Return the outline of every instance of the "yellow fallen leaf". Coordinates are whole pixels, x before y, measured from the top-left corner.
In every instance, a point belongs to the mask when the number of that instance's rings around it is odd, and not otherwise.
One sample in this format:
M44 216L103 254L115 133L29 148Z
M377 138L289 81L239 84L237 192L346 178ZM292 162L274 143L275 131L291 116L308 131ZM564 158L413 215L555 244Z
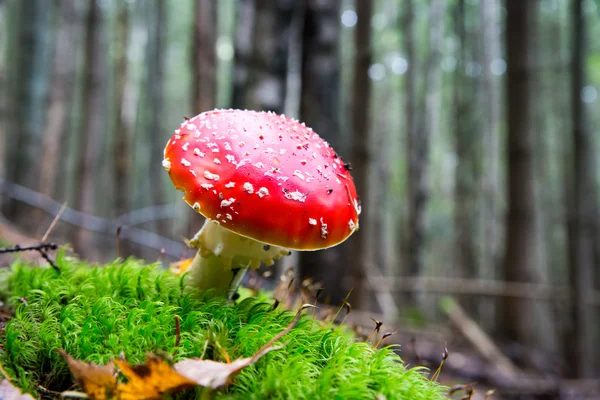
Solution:
M115 360L115 362L122 373L127 379L127 383L119 383L116 390L117 398L124 400L159 399L167 393L174 393L197 385L195 382L181 375L170 365L165 361L160 359L150 354L144 364L132 367L125 360Z
M180 275L186 272L189 268L193 260L193 258L188 258L190 259L186 259L176 262L170 264L170 271L175 274Z

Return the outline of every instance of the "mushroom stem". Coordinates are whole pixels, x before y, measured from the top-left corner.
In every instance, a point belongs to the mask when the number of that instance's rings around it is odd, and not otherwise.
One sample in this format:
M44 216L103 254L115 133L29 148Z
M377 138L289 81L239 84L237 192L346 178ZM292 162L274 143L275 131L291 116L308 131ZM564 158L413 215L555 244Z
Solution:
M242 236L222 227L213 221L206 220L205 224L190 242L190 245L198 250L190 266L187 284L191 287L204 291L211 289L220 295L227 293L230 299L239 286L248 268L256 269L263 263L268 266L272 265L276 259L289 254L289 250L270 245Z
M199 250L196 254L188 270L189 272L186 283L190 288L197 289L201 291L214 290L215 294L222 295L232 290L232 285L235 274L235 270L225 268L220 258L214 254L202 255L203 251Z

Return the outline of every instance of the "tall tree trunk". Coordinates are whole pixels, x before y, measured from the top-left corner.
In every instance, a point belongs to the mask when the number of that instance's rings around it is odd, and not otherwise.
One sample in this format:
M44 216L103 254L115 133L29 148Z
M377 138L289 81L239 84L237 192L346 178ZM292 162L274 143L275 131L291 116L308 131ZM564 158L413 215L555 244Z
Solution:
M477 169L479 149L478 131L472 110L475 102L474 78L467 78L465 70L469 44L466 33L465 4L464 0L458 0L455 11L455 24L459 45L459 52L454 81L454 113L455 147L457 162L455 173L455 209L454 213L455 271L458 277L465 278L476 278L478 274L478 252L475 240L478 236L478 207L477 186L479 178ZM471 315L476 313L475 304L471 298L464 298L462 302Z
M4 2L0 2L0 24L3 28L2 36L0 34L0 179L6 179L5 170L6 166L4 160L7 160L6 148L8 144L8 139L6 134L7 130L8 112L9 86L7 76L8 69L6 60L8 59L7 54L10 47L10 39L9 32L10 26L7 22L9 15L9 9ZM2 213L3 205L6 196L0 196L0 216Z
M529 60L530 54L534 54L532 35L536 9L539 5L534 1L506 0L507 16L506 36L507 56L506 99L508 136L507 151L507 177L508 209L506 225L504 271L504 280L508 282L542 282L544 278L540 266L539 252L537 247L539 235L538 214L536 210L536 184L534 152L535 130L531 101L531 93L534 71ZM517 341L525 345L548 349L553 347L555 339L552 319L547 304L528 302L513 298L506 297L501 300L500 325L506 338Z
M192 69L193 88L192 92L191 107L193 115L215 108L217 100L217 70L215 46L217 35L217 13L218 3L212 0L194 0L194 12L195 18L193 28L192 47L190 57ZM199 223L198 218L188 218L187 226L184 228L188 237L195 234L198 229ZM184 212L187 215L195 214L188 206Z
M13 25L16 32L16 46L12 52L15 68L11 73L10 100L7 105L7 130L13 139L6 142L6 179L34 189L38 189L39 179L39 170L38 161L41 155L41 142L46 115L41 110L46 108L47 93L50 67L52 36L47 33L51 30L51 3L41 0L25 0L13 5L18 23ZM32 229L38 225L30 216L31 207L15 202L9 202L5 212L24 229Z
M506 88L506 98L508 133L508 161L507 168L508 212L506 224L506 244L504 266L504 280L510 282L531 280L528 274L533 264L537 262L535 248L535 196L533 152L534 133L532 126L529 97L532 72L529 65L527 56L531 46L531 40L529 36L530 16L531 11L529 3L518 0L506 0L507 15L506 38L507 65ZM523 337L524 321L522 317L521 301L504 297L501 318L501 327L507 338L517 341Z
M74 84L73 77L75 73L75 50L73 45L77 27L75 23L77 12L73 3L69 1L59 3L60 11L58 17L58 31L55 43L52 87L51 85L47 120L42 143L42 156L39 173L39 191L51 197L55 195L55 186L60 166L61 150L65 135L68 131L71 102Z
M569 282L572 294L570 311L571 319L568 332L566 350L570 376L576 378L590 377L594 374L592 364L594 341L591 340L590 333L597 318L586 305L592 285L593 270L598 267L595 263L595 246L598 239L598 201L596 189L596 164L592 132L587 125L587 119L581 96L582 89L585 84L586 25L582 10L582 0L574 0L572 4L572 23L573 35L572 39L571 84L572 129L572 161L570 181L566 189L568 194L569 202L568 210L569 214L568 242L570 267Z
M415 44L416 39L415 22L414 0L406 0L403 4L403 9L400 20L400 28L402 31L404 52L408 63L408 68L404 77L404 101L402 105L403 109L405 138L406 144L406 159L410 161L406 171L407 177L407 188L406 190L407 196L410 192L410 185L409 180L411 175L412 169L410 165L411 155L410 149L411 149L412 138L416 136L416 118L418 98L417 82L418 60ZM403 263L396 273L402 276L411 274L413 270L410 266L411 264L409 248L411 244L410 234L410 229L401 229L399 236L402 244L399 258ZM405 303L410 300L410 295L402 293L398 293L398 304ZM411 206L408 206L406 212L408 218L407 222L410 221ZM408 222L405 226L409 227Z
M101 8L96 1L90 2L86 23L84 68L82 126L80 133L79 155L75 181L75 188L76 194L74 207L78 210L90 214L95 213L96 196L103 195L95 190L98 167L101 138L105 127L104 103L105 97L105 88L103 84L105 67L105 48ZM75 250L93 257L97 250L92 247L92 240L93 234L83 229L78 229L74 238Z
M283 114L284 109L289 41L291 33L291 23L295 6L293 1L279 0L245 0L239 5L238 28L236 35L235 71L234 80L233 107L238 108L244 108L258 110L268 110Z
M373 0L363 0L356 3L356 12L358 19L355 30L355 53L352 97L351 136L352 142L351 160L353 167L353 175L358 194L366 197L369 190L369 169L371 158L369 153L371 132L370 125L370 119L371 81L368 74L372 61L372 37L371 20L373 12ZM368 233L365 228L370 227L369 217L373 215L373 208L366 207L360 219L361 229L357 230L349 240L351 246L350 259L350 274L352 281L353 290L351 299L354 306L360 308L368 309L368 287L365 283L368 270L367 248L366 243Z
M4 161L7 156L3 153L6 145L6 134L5 125L7 116L6 109L7 90L6 67L6 58L5 56L8 39L7 41L6 34L8 29L6 25L7 11L8 8L4 2L0 2L0 25L3 29L2 35L0 35L0 156ZM5 179L4 170L5 166L3 161L0 161L0 179ZM2 199L0 199L0 210L2 210Z
M132 166L130 153L131 149L131 126L127 123L125 97L129 72L127 66L127 51L129 47L129 6L126 2L119 5L116 29L114 65L115 87L115 110L114 114L115 120L115 132L113 144L114 165L112 169L114 192L114 212L116 216L122 215L129 211L129 200L131 192L130 175ZM125 258L131 251L126 241L121 241L118 255Z
M430 4L429 31L429 53L426 68L426 76L424 84L424 99L418 114L419 118L417 127L410 132L407 147L409 164L407 181L408 185L408 217L409 221L408 234L407 265L410 275L416 276L423 272L426 241L426 216L429 194L429 167L430 137L439 129L441 76L440 63L445 27L445 10L446 2L442 0L432 0Z
M482 169L481 190L482 194L481 215L481 230L483 239L481 255L481 274L482 278L492 279L497 278L496 274L499 264L500 225L498 220L500 183L499 178L499 127L501 119L500 113L499 88L499 82L492 72L492 63L500 57L500 33L498 28L499 24L500 6L499 0L487 0L480 3L482 39L481 48L483 68L482 72L483 94L481 98L483 110L483 158L485 162ZM494 318L487 317L493 315L494 306L490 300L484 300L480 303L482 322L486 327L491 328L494 323Z
M339 151L342 146L339 115L340 93L340 63L339 59L340 9L341 2L337 0L325 2L310 0L305 3L302 42L302 87L300 107L300 119L313 129ZM334 303L341 301L349 289L339 285L339 277L344 275L345 265L344 254L348 247L343 245L320 252L301 252L301 273L303 277L310 277L322 283Z
M149 4L149 28L150 32L146 51L148 69L146 86L148 90L150 114L146 130L149 131L150 153L147 169L149 173L150 185L153 205L163 205L165 197L163 182L167 182L163 167L156 160L161 160L163 156L165 131L163 124L164 92L164 54L166 30L166 23L165 0L155 0ZM156 227L159 233L167 231L167 224L165 220L159 218L156 223Z
M195 17L193 33L193 46L191 54L193 79L193 88L192 111L194 115L214 108L216 101L216 60L215 47L217 32L216 33L217 10L218 4L212 0L195 0L194 5L195 9L194 11Z
M100 5L94 0L89 6L86 23L83 89L82 97L84 101L81 120L82 126L80 130L79 154L75 182L75 209L93 215L96 211L96 196L100 196L104 193L96 193L96 186L100 153L101 149L102 136L106 127L105 118L105 102L106 88L103 84L105 77L106 65L104 56L106 47L102 11ZM75 250L91 258L95 257L101 250L92 245L93 234L83 229L78 229L74 239Z

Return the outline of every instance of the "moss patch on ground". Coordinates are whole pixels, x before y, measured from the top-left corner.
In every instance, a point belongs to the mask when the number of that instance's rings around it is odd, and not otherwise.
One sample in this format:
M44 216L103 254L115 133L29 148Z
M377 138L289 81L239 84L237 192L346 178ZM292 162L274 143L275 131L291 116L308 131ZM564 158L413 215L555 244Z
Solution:
M0 362L20 388L30 393L41 395L38 385L56 392L73 389L73 380L66 364L55 349L62 348L75 358L103 364L123 353L129 363L142 363L148 352L163 354L174 361L194 357L224 361L227 353L231 359L250 356L290 322L294 315L292 311L272 310L272 304L250 297L234 305L228 305L226 301L191 295L185 291L182 279L162 270L156 265L145 266L136 261L117 262L101 267L93 267L82 261L61 256L56 260L62 272L16 264L1 276L0 294L14 311L14 316L6 325L0 337ZM357 342L347 330L318 322L314 323L306 316L280 343L288 342L283 349L270 353L254 365L243 370L226 389L216 392L214 397L221 399L374 399L381 395L388 399L443 399L444 388L428 380L418 368L406 369L391 347L374 351L368 343ZM180 393L177 398L197 398L199 390ZM176 346L176 317L180 319L180 344Z

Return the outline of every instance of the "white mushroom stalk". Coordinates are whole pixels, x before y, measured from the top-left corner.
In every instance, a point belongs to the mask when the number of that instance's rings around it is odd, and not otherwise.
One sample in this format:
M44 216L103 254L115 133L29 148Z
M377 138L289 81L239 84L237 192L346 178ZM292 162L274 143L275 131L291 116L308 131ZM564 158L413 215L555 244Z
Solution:
M191 246L198 250L188 269L189 275L188 282L189 286L204 291L212 289L217 292L227 291L227 295L231 299L238 288L248 268L256 269L263 263L267 266L271 266L277 259L290 254L289 250L276 246L269 245L237 234L220 226L217 222L206 220L203 226L190 242Z

